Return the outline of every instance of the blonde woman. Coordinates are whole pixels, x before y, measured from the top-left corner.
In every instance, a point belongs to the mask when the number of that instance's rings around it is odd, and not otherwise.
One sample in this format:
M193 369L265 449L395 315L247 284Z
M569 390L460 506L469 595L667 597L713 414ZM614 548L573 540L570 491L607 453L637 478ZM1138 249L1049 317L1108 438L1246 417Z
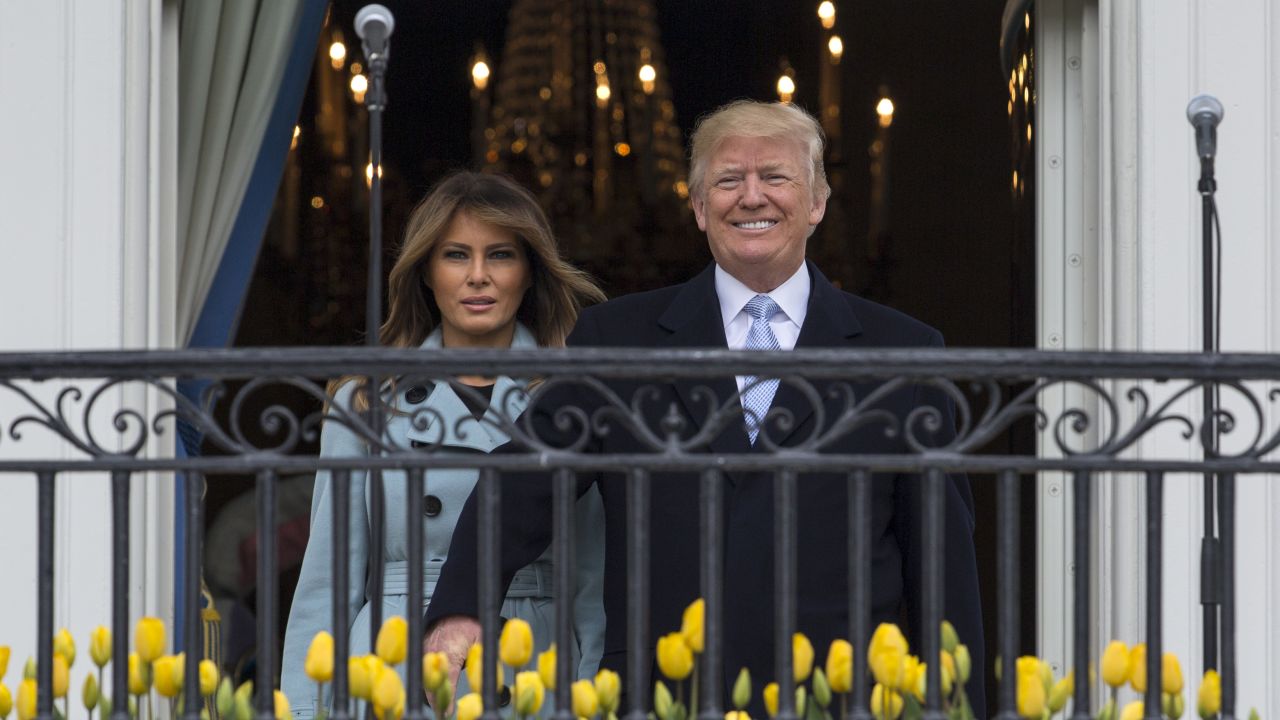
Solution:
M561 347L575 323L581 304L605 299L589 278L562 260L546 217L530 193L505 177L463 172L446 178L423 200L410 217L403 246L389 276L389 313L380 335L391 347L454 348ZM487 403L453 390L448 383L398 377L384 386L383 397L390 407L384 422L387 441L400 446L443 446L442 452L489 452L509 440L491 421L501 416L514 420L526 406L525 379L476 375L457 377ZM330 473L317 472L312 504L311 532L287 626L282 663L282 686L297 718L310 719L315 711L315 686L302 671L310 639L320 630L332 630ZM603 648L602 567L602 504L595 490L577 501L578 589L574 601L579 676L593 676ZM440 469L427 472L424 502L424 597L427 604L449 550L456 521L479 476L475 469ZM369 652L370 613L364 585L369 561L369 497L364 472L351 473L350 584L346 591L352 612L349 633L352 656ZM407 607L406 484L403 472L386 472L383 619L426 609ZM553 639L554 607L549 552L518 572L500 611L503 618L522 618L532 625L539 651ZM368 445L340 423L326 422L322 429L321 456L366 456ZM352 377L331 384L332 405L359 411L369 407L362 380Z

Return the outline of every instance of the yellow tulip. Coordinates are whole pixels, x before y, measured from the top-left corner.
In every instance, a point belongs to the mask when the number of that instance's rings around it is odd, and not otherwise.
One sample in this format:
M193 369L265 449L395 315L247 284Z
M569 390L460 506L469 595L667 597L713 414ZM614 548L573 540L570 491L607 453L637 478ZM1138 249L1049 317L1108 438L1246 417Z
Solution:
M276 720L289 720L291 715L289 703L285 694L279 690L274 690L274 708Z
M810 640L803 633L794 633L793 638L793 673L796 684L806 680L812 672L814 657L814 649Z
M900 667L897 684L886 685L887 688L904 693L911 693L919 702L923 703L926 690L927 672L927 666L914 655L906 655Z
M143 617L137 622L135 630L135 646L140 659L147 663L153 662L163 654L165 642L165 627L163 621L154 617Z
M702 598L698 598L685 609L682 619L681 634L691 651L695 653L700 653L704 650L705 634L705 602Z
M547 690L554 691L556 688L556 665L557 659L556 650L556 646L553 642L549 648L538 655L537 662L537 669L544 686Z
M37 668L36 659L29 655L23 669L23 679L37 679Z
M233 717L237 720L252 720L256 714L253 704L253 681L246 681L235 690L233 704Z
M1112 688L1118 688L1122 686L1128 681L1129 673L1129 647L1123 642L1115 639L1105 648L1101 662L1101 672L1103 681Z
M348 666L349 689L352 696L362 700L371 701L375 681L382 668L382 660L375 655L365 655L357 657L349 658Z
M375 706L385 711L394 709L404 693L404 689L398 672L392 667L388 665L380 668L374 680L371 699Z
M1145 643L1139 643L1132 647L1129 655L1128 674L1130 683L1134 690L1140 693L1145 693L1147 684L1146 651ZM1129 710L1127 705L1125 711Z
M59 653L55 653L53 658L52 669L52 681L53 697L58 698L62 698L66 697L69 689L70 680L69 673L69 663L66 657Z
M1219 714L1221 706L1221 682L1219 673L1212 669L1205 672L1197 697L1197 711L1201 718L1207 719Z
M542 707L545 695L545 689L537 671L529 671L517 672L514 681L514 703L516 715L521 717L536 715Z
M739 710L733 710L725 713L725 720L752 720L747 712Z
M200 661L198 668L199 674L199 684L200 692L203 697L208 697L213 695L217 689L219 678L219 674L217 666L214 661L208 659L204 659Z
M602 669L596 675L594 681L594 687L599 703L601 713L607 716L616 712L619 706L621 687L620 675L612 670Z
M499 641L499 657L503 663L513 668L520 668L529 663L533 653L533 637L531 627L527 621L518 618L514 618L507 621L502 628Z
M183 671L183 660L181 655L177 656L166 655L159 658L153 664L153 672L156 691L162 696L168 698L176 697L182 689Z
M109 629L104 626L98 626L91 632L89 654L96 667L102 668L110 661L112 652L112 637Z
M423 659L423 685L426 690L436 692L443 683L448 679L449 663L447 656L441 652L432 652L426 654Z
M972 662L970 653L966 645L959 644L954 654L954 659L958 678L961 684L967 683L970 677Z
M660 680L654 682L654 692L653 707L654 713L660 720L667 720L673 716L673 699L670 692L662 681Z
M1048 702L1048 708L1051 715L1060 711L1064 708L1066 703L1074 693L1074 671L1071 671L1054 685L1049 695Z
M1121 712L1120 720L1141 720L1144 716L1144 705L1142 701L1135 701L1126 705Z
M847 693L852 691L852 655L853 651L852 646L847 640L837 639L831 642L826 661L825 670L828 682L832 691L838 693Z
M61 628L56 634L54 640L54 650L55 654L62 654L66 660L69 668L73 665L76 655L76 651L74 639L71 633L65 628Z
M483 705L482 700L479 694L472 692L459 699L457 703L456 714L456 720L478 720L483 711Z
M762 694L764 703L767 713L771 718L776 716L778 711L778 706L779 686L775 683L769 683L764 689Z
M1171 705L1171 709L1168 715L1173 720L1180 720L1185 711L1185 706L1183 697L1180 693L1171 696L1172 700Z
M959 642L958 634L953 625L947 620L941 621L941 641L942 649L949 654L953 654L958 646Z
M676 681L683 680L691 674L694 662L692 652L684 640L683 636L677 631L666 635L659 639L656 652L659 668L666 677Z
M1040 675L1040 659L1030 656L1018 657L1016 669L1017 689L1017 706L1019 714L1024 718L1039 719L1044 711L1046 698L1043 681Z
M481 692L483 679L483 648L479 643L475 643L468 650L467 656L464 667L467 675L468 681L473 692Z
M407 657L407 623L403 617L393 616L385 621L380 629L376 639L376 655L388 665L397 665Z
M139 657L138 653L130 653L128 657L128 685L129 693L133 695L141 695L147 692L150 687L150 674L149 670Z
M901 715L904 704L903 697L897 692L877 683L873 689L870 702L870 709L873 716L879 720L895 720Z
M1 681L7 672L7 668L11 654L11 650L10 646L4 645L0 645L0 679Z
M1180 664L1176 656L1173 653L1167 652L1162 655L1162 692L1175 695L1180 694L1184 686L1184 680Z
M13 703L13 698L7 686L0 682L0 720L6 719L12 709Z
M83 682L81 699L84 706L90 713L96 707L100 698L100 690L98 686L96 677L91 671Z
M334 638L329 632L321 630L317 633L310 644L304 663L304 671L311 680L317 683L326 683L332 680L334 669Z
M905 638L897 626L889 623L881 623L874 632L868 651L868 662L877 682L893 689L901 684L901 669L908 652L908 646Z
M17 705L17 713L19 720L33 720L36 716L37 685L35 680L31 679L24 679L19 687Z
M731 698L734 707L740 710L746 707L750 700L752 689L751 678L748 668L742 667L732 689Z
M217 711L219 717L230 718L232 712L234 708L234 690L231 682L229 678L223 677L219 683L215 695L214 707Z
M572 707L575 716L581 718L593 718L599 710L599 702L597 694L592 683L586 680L578 680L571 685Z
M944 697L950 697L953 689L956 677L956 667L955 660L951 653L941 649L940 654L940 662L942 693Z

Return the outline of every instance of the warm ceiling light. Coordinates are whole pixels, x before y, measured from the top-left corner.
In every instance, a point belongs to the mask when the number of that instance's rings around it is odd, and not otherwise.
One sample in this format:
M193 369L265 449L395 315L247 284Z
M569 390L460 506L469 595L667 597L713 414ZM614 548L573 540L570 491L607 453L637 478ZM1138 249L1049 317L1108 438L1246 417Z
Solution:
M785 103L791 101L792 97L795 92L796 88L795 82L791 76L784 74L779 77L776 88L781 101Z
M818 7L817 12L823 27L827 29L833 28L835 23L835 18L836 12L834 4L829 0L824 0Z
M887 97L881 98L876 107L876 111L879 117L880 126L885 128L889 127L892 123L895 110L894 104L891 99Z
M842 39L837 35L832 35L828 42L828 47L833 59L838 60L841 58L844 50Z
M473 66L471 73L475 88L479 90L484 90L486 86L491 73L488 65L482 60L477 60Z
M639 69L638 77L643 82L652 82L656 80L656 71L652 65L646 64Z
M340 41L336 41L329 47L329 54L333 68L337 70L342 69L346 57L347 51L345 45Z
M610 87L606 84L599 84L597 87L596 94L598 101L603 102L601 103L608 101L611 96L611 92Z

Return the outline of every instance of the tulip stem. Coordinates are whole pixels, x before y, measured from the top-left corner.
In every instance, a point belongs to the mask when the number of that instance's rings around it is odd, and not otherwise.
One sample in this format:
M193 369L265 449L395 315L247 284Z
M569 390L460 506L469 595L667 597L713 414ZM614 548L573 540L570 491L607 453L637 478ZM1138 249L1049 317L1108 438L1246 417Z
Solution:
M697 717L698 709L698 696L699 684L698 680L699 672L699 663L695 661L693 665L691 680L691 698L690 705L688 709L688 717L693 718Z
M847 706L848 695L845 693L839 693L840 701L840 719L843 720L848 717Z

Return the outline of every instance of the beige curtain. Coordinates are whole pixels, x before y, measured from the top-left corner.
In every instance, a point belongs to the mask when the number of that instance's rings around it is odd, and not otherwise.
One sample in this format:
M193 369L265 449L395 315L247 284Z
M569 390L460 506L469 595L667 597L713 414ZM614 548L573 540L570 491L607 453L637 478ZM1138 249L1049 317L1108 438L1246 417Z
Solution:
M183 3L179 47L179 206L178 231L177 339L185 347L192 333L226 247L258 154L279 89L303 6L302 0L189 0Z

